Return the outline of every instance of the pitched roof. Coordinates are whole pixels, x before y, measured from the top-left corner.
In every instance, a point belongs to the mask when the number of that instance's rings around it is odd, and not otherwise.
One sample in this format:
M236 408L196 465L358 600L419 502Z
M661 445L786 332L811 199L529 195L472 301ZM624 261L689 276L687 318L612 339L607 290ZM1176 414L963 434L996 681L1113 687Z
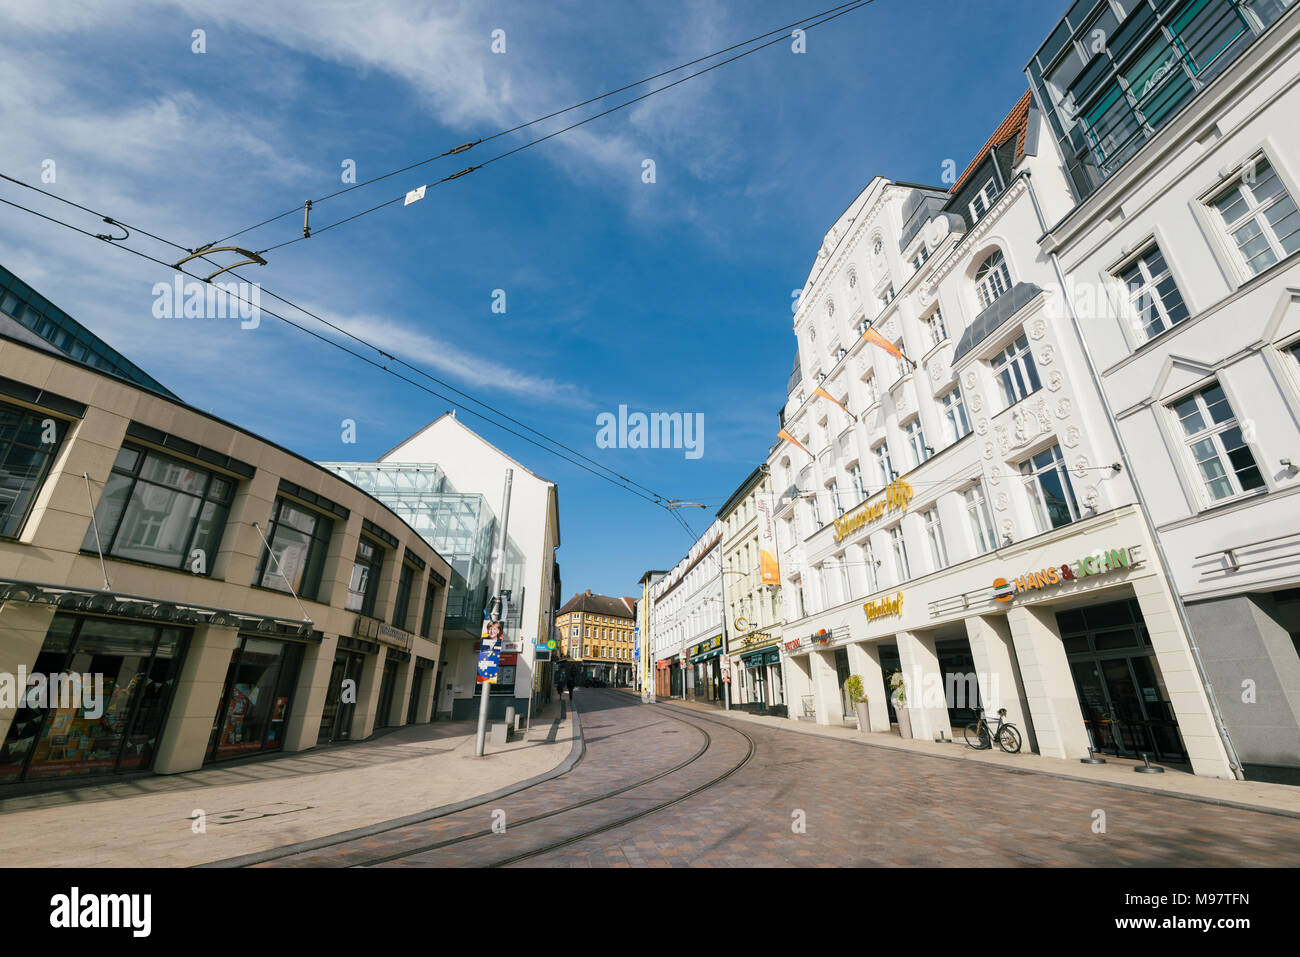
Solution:
M630 619L634 617L623 598L597 595L588 590L574 595L557 613L557 617L572 612L578 612L589 613L611 617Z
M982 147L951 189L950 193L955 194L992 149L1002 146L1013 138L1017 139L1016 155L1015 159L1017 163L1024 157L1025 143L1028 125L1028 114L1032 99L1031 91L1027 89L1016 105L999 126L987 143Z

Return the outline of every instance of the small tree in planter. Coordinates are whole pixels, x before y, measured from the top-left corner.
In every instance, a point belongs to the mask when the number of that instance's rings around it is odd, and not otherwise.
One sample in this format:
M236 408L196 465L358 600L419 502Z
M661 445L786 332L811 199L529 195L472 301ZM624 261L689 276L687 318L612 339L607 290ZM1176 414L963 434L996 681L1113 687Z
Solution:
M904 677L901 671L891 672L889 679L891 694L898 720L900 737L911 738L910 714L906 711L906 689Z
M870 731L870 721L868 711L868 700L861 677L857 675L852 675L846 681L844 686L855 709L859 732Z

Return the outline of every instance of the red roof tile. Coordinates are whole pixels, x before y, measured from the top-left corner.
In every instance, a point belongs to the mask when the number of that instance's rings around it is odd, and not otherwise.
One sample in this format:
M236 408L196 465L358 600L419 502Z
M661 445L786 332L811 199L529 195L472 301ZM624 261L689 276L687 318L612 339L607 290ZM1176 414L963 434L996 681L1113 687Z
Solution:
M956 193L992 149L1003 145L1014 137L1018 138L1016 154L1016 162L1023 158L1028 124L1028 112L1032 97L1031 91L1027 90L1008 116L1004 119L988 142L982 147L951 189L950 194Z

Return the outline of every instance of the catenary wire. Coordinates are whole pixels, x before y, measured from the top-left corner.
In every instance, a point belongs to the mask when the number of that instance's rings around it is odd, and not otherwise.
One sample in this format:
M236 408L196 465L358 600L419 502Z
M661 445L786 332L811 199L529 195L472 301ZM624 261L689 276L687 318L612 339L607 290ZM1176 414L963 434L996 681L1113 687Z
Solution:
M313 207L327 200L409 171L521 130L669 75L697 64L798 26L806 22L858 4L860 0L851 1L805 17L786 25L737 43L620 87L612 89L572 105L470 142L333 192L312 201ZM301 211L302 204L215 241L210 245L218 245L245 233Z

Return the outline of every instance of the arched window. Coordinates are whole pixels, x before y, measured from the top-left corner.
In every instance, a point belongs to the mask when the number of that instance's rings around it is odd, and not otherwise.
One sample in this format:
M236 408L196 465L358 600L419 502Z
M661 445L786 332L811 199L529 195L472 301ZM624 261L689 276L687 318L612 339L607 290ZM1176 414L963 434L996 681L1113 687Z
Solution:
M1011 284L1008 267L1001 251L994 251L980 266L974 276L981 303L986 309L1010 288Z
M857 274L856 270L851 268L848 273L848 284L850 288L855 288L857 284Z

